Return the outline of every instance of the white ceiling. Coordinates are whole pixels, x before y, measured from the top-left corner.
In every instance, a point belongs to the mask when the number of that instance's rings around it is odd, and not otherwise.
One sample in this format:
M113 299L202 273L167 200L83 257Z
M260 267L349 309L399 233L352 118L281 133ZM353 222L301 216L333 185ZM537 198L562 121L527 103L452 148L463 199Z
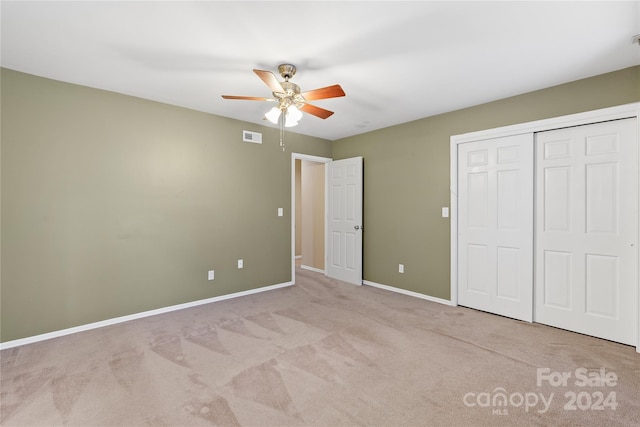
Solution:
M347 97L311 102L336 113L325 121L307 114L292 131L333 140L640 64L640 45L631 43L633 36L640 33L640 1L630 1L538 1L528 2L388 1L288 1L221 1L61 2L1 1L1 65L7 68L59 80L141 97L259 124L268 124L262 116L273 104L256 101L222 100L221 94L271 97L270 89L251 71L255 68L277 72L278 63L292 63L299 69L292 81L307 90L340 83Z

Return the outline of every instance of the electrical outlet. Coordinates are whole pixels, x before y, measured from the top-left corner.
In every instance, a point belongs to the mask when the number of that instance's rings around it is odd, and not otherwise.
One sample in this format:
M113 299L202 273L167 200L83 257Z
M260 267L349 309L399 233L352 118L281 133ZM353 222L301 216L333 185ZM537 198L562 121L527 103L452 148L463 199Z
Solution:
M208 280L210 281L214 280L214 270L209 270L208 273Z
M403 264L399 264L399 270L398 268L399 273L404 273L404 266Z
M238 269L242 269L243 267L243 259L238 259L237 264Z

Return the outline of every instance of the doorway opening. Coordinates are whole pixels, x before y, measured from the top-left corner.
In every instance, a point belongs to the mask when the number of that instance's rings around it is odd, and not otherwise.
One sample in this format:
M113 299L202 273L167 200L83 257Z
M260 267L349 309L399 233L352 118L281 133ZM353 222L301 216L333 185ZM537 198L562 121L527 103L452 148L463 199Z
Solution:
M326 219L326 196L325 192L326 186L325 165L333 159L328 158L292 153L292 216L292 282L295 283L295 274L296 266L325 274L326 246L325 241Z

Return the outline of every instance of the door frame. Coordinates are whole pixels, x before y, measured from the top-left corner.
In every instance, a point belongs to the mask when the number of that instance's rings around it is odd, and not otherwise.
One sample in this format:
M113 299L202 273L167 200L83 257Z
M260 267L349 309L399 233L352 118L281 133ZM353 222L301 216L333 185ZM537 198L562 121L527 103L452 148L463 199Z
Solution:
M330 158L309 155L295 152L291 154L291 283L295 284L295 240L296 208L295 187L296 183L295 170L295 164L296 160L305 160L326 164L334 160ZM327 226L327 193L325 190L324 212L325 231ZM324 247L324 258L326 261L327 255L327 242L325 238ZM326 187L327 178L325 174L325 189Z
M526 133L534 133L556 129L583 125L605 121L628 118L637 118L637 137L640 144L640 102L618 106L612 107L529 122L451 136L450 141L450 212L451 268L450 272L451 282L451 305L458 306L458 279L457 275L458 267L457 255L458 251L458 230L457 226L458 220L458 144ZM638 292L637 327L637 333L636 352L640 353L640 288ZM640 267L640 250L637 263ZM640 154L637 163L640 167Z

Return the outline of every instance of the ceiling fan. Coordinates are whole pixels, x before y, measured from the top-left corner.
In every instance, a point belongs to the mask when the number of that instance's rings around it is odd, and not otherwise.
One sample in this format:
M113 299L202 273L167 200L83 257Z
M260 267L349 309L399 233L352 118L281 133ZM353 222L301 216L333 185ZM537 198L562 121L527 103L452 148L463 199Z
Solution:
M264 116L273 123L278 125L281 114L283 117L282 124L287 127L295 126L302 115L300 111L325 119L335 113L308 103L309 101L346 96L339 84L302 92L299 86L289 81L296 74L296 66L289 64L282 64L278 66L278 71L284 80L280 83L272 72L257 69L253 70L258 76L272 91L273 98L225 95L221 95L225 99L264 101L277 102L276 106Z

